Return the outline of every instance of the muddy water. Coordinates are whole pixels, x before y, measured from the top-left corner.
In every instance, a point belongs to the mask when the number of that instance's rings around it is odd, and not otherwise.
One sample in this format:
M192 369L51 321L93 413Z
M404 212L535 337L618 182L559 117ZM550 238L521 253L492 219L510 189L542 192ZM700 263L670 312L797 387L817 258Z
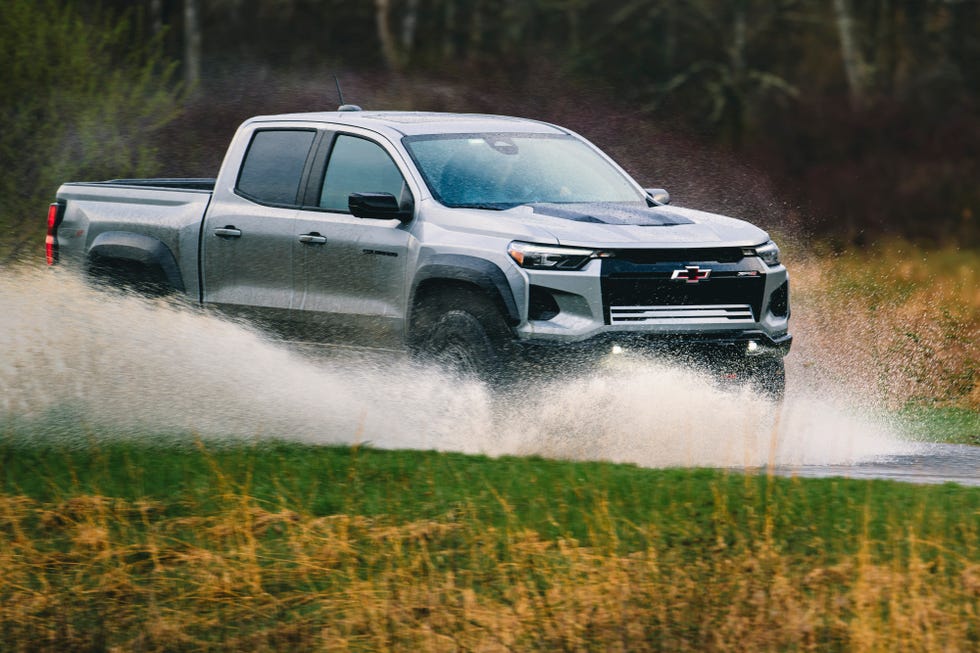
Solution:
M724 390L694 372L665 363L613 359L602 369L587 376L568 375L512 397L494 398L481 385L459 381L401 359L347 355L315 358L289 349L254 330L186 306L94 291L70 275L50 270L6 271L0 282L0 420L65 425L50 430L50 438L74 435L189 433L206 438L281 438L329 444L367 443L380 448L419 448L495 455L512 454L626 462L653 467L678 466L773 467L784 473L862 474L875 465L903 468L920 463L930 446L906 441L892 425L827 398L831 392L793 392L779 407L745 390ZM980 480L980 469L953 472L956 479Z

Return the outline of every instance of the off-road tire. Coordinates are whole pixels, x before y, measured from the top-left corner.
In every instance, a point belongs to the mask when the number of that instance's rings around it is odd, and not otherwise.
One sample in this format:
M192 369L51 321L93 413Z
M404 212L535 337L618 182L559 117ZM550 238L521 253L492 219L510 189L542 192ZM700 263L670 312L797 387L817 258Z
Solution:
M90 263L88 269L88 275L91 282L98 287L105 290L136 294L148 297L164 297L174 293L174 289L169 283L161 269L149 267L134 261L93 259Z
M413 321L413 354L420 362L438 365L456 376L480 380L495 385L506 383L511 377L514 355L512 342L513 336L502 315L489 299L475 291L454 290L427 297L424 304L419 308Z

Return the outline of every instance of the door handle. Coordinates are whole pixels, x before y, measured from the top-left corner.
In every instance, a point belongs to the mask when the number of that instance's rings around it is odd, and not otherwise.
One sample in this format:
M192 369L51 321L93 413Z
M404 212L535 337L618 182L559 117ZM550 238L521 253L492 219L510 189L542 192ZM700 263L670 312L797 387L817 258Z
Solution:
M241 237L242 231L236 228L232 225L228 225L223 228L217 228L213 231L217 236L227 238L236 238Z
M308 234L304 234L299 236L299 242L307 244L327 244L327 238L322 236L317 232L312 232Z

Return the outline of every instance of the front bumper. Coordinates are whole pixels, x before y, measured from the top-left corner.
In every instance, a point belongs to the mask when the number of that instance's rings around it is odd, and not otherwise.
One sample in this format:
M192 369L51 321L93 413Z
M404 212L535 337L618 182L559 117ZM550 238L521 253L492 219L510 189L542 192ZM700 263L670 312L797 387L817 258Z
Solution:
M792 338L789 334L790 305L788 272L782 265L768 266L756 257L740 257L739 252L720 262L726 255L702 251L691 256L695 263L662 261L657 257L661 252L643 250L621 255L617 260L595 261L578 272L524 271L526 319L515 329L519 347L530 352L556 346L578 352L613 348L660 352L709 352L713 355L742 355L783 356L788 352ZM699 280L686 279L695 273Z
M517 343L522 358L529 361L553 361L560 359L586 362L603 358L611 354L628 354L669 358L698 363L707 363L717 366L764 358L781 358L789 353L793 338L789 332L775 337L759 330L742 330L736 331L701 333L665 333L605 332L590 338L575 342L565 342L524 340Z

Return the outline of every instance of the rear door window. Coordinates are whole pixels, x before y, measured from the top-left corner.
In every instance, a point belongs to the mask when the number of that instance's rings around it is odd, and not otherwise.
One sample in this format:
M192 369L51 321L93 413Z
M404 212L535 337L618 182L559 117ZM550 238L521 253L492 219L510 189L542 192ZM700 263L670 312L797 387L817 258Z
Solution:
M400 202L404 202L408 193L401 173L387 152L378 144L363 138L341 134L336 138L327 167L319 203L319 207L330 211L349 212L348 201L350 193L389 193L395 196Z
M316 130L273 129L256 131L253 136L241 168L236 189L238 193L256 202L278 206L296 206L298 202L298 193L310 151L316 135Z

